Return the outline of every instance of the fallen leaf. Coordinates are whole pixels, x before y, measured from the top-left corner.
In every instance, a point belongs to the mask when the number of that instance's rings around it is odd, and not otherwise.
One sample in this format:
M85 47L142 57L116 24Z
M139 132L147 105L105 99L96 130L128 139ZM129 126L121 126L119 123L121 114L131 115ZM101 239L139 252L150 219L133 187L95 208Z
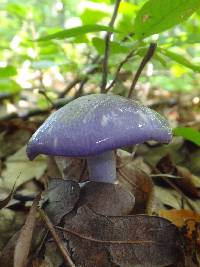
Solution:
M18 175L17 179L16 179L11 191L10 192L6 198L2 200L0 200L0 209L1 209L7 206L10 201L12 198L15 188L17 180L19 176Z
M30 131L29 131L26 129L13 129L10 131L6 132L2 132L0 135L0 146L1 148L0 153L0 157L6 157L13 154L14 153L27 143L27 142L31 135Z
M0 266L13 267L13 257L15 246L16 246L19 235L19 231L17 231L17 232L13 234L9 241L4 248L1 253L0 260Z
M174 180L176 179L171 180L171 182L177 185L184 193L188 194L193 197L199 197L199 193L192 179L192 175L190 171L184 167L180 166L174 164L169 154L168 154L160 160L156 166L158 170L162 173L166 173L171 174L182 178Z
M50 241L45 244L45 262L50 264L47 266L52 267L62 266L63 264L63 259L55 243L55 242ZM39 265L38 267L40 267Z
M77 182L68 180L59 179L53 178L54 179L50 179L50 180L47 190L44 192L40 203L42 207L48 215L51 220L54 224L59 224L64 215L68 214L74 207L79 198L80 190L79 184Z
M200 175L200 149L196 150L198 151L190 152L190 157L185 163L185 165L186 167L191 169L196 175Z
M27 260L29 252L31 245L32 236L34 227L35 225L37 209L38 203L39 203L40 195L37 196L35 200L34 200L31 208L29 213L27 217L24 225L20 231L15 248L14 255L14 267L25 267L27 263Z
M95 212L103 215L114 216L119 216L126 215L130 214L134 207L135 199L133 195L128 191L127 191L121 186L117 184L104 183L92 182L87 182L81 189L80 197L77 205L78 207L86 205L90 208Z
M167 220L159 217L143 215L123 216L104 216L96 214L86 206L83 206L78 209L75 216L66 216L65 219L64 229L60 227L59 229L64 231L64 235L67 240L72 255L70 255L77 266L98 267L109 267L113 266L128 267L128 266L147 267L166 266L179 261L182 256L182 252L179 235L177 228Z
M0 210L0 251L3 251L4 248L9 241L9 240L21 227L24 222L25 217L24 213L19 212L15 212L7 208L5 209Z
M125 188L125 190L130 191L134 195L136 200L135 205L133 212L136 213L145 213L148 209L149 213L151 208L151 200L153 196L153 183L151 178L146 174L151 172L147 164L144 163L141 158L133 161L131 154L123 150L119 149L117 152L117 177L121 186ZM83 160L79 159L60 157L55 157L56 162L59 169L64 179L68 180L68 179L76 181L86 181L88 178L87 166L85 166L85 162ZM144 169L147 173L143 171Z
M82 181L88 179L88 176L86 162L85 160L78 158L65 157L61 157L55 156L57 157L54 157L63 179L68 180L73 180L77 182L79 182L80 178Z
M155 188L155 198L156 198L165 205L171 207L171 208L180 209L181 207L181 197L179 193L173 189L167 188L160 186L155 185L154 190Z
M47 165L47 169L45 173L45 175L46 177L43 176L42 178L44 178L41 180L45 180L44 182L46 185L46 181L48 184L49 177L53 178L54 177L62 177L62 175L59 169L55 160L55 157L51 156L48 156Z
M190 210L192 209L194 211L199 212L200 208L200 199L197 199L193 200L189 198L186 196L182 197L180 193L173 189L169 188L167 188L155 185L154 190L155 188L155 198L162 203L168 207L170 207L176 209L180 209L182 208L182 204L184 205L184 209L188 209ZM154 211L157 212L157 210Z
M169 220L174 223L177 227L182 228L180 227L186 226L187 228L187 232L186 234L187 238L188 238L192 240L192 233L195 229L195 223L200 223L200 213L197 213L190 210L182 210L184 209L178 210L173 209L171 210L160 210L158 215ZM200 245L200 232L197 240Z
M174 137L171 143L167 145L161 145L153 147L150 147L150 149L145 145L147 144L140 145L138 149L138 154L142 156L145 159L143 160L149 164L149 165L154 167L158 163L160 159L164 157L168 154L170 154L172 158L173 162L177 163L175 164L180 164L181 161L182 163L186 155L182 153L182 150L180 154L180 150L183 144L183 142L182 138L178 137ZM142 151L140 153L140 150L144 150Z
M49 262L47 258L47 260L45 259L38 258L34 258L31 263L31 267L57 267L55 266L57 265L53 266L52 262ZM55 255L50 255L53 256Z
M133 212L136 213L150 213L151 207L151 201L153 197L154 188L153 187L153 183L151 178L147 173L142 170L145 169L148 171L148 167L146 166L144 162L140 161L140 163L137 161L136 163L133 161L130 153L120 150L118 151L117 166L117 175L119 182L119 184L123 186L126 190L130 191L135 197L135 206Z
M186 168L181 166L176 166L177 174L178 176L182 177L182 180L178 181L176 181L177 185L179 185L184 191L185 192L189 193L192 197L200 197L200 195L196 186L194 180L195 179L193 174ZM200 181L200 178L199 179Z
M42 156L38 157L37 159L33 161L29 161L26 155L26 147L22 147L21 149L17 151L13 156L8 157L5 163L5 167L3 171L2 172L2 178L0 182L0 186L6 188L11 188L13 184L13 180L20 174L20 176L18 180L18 184L22 184L26 181L33 179L31 178L35 178L37 179L41 177L45 170L47 165L46 160L47 159Z

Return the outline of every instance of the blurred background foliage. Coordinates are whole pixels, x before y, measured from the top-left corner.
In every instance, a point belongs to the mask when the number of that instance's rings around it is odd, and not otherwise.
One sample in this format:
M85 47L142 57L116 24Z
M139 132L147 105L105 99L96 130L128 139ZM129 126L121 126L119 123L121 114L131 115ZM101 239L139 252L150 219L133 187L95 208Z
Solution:
M91 25L108 25L112 14L114 1L110 0L96 0L92 1L76 0L1 0L0 9L1 26L0 31L1 40L0 47L0 93L3 99L13 94L12 104L6 102L6 112L10 112L38 107L43 108L48 107L52 101L67 95L71 96L77 93L100 92L101 70L101 61L104 51L104 43L105 31L90 31L86 34L81 34L81 30L75 33L69 32L69 38L51 38L45 41L31 41L38 38L51 35L62 30L78 26ZM177 93L194 92L192 100L198 107L199 102L200 70L200 48L199 44L200 38L199 28L200 20L200 11L195 13L186 20L166 31L148 36L144 39L136 39L134 35L136 16L141 7L146 1L140 0L121 1L115 26L116 32L112 38L111 49L109 60L109 71L108 82L111 82L115 75L117 66L133 50L133 55L123 66L118 77L117 81L112 89L113 93L126 95L134 74L137 70L142 58L152 41L156 42L158 46L156 53L150 63L148 63L136 87L138 91L137 98L144 102L149 98L149 94L160 95L168 95L172 92ZM68 89L71 82L85 78L84 89L77 81L72 88ZM5 108L0 110L0 116L5 112Z

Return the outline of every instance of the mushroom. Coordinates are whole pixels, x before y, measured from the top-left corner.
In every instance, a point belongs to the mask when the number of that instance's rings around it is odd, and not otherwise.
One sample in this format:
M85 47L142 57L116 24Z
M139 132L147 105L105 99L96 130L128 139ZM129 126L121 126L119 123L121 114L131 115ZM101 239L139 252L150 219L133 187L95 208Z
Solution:
M168 123L161 115L145 106L140 104L135 101L116 95L98 94L90 94L92 95L83 96L74 100L49 116L49 117L33 135L27 146L27 155L32 160L39 154L43 154L56 156L75 157L86 157L89 174L89 180L99 182L114 183L116 180L116 168L115 149L130 145L142 143L146 141L153 140L164 143L168 143L172 137L172 132Z

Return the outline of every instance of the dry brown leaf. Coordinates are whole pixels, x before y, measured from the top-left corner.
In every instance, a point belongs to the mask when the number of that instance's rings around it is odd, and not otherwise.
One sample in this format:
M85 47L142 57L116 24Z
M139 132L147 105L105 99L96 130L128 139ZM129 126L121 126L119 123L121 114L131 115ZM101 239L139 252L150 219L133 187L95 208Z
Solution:
M167 154L171 154L174 162L179 163L184 161L185 155L184 153L180 153L180 150L183 144L183 139L179 137L174 137L171 143L167 145L163 145L151 146L150 148L145 144L140 145L138 149L138 154L142 156L143 158L149 165L154 167L159 161L162 158Z
M52 264L45 260L38 258L37 258L33 259L33 260L30 267L53 267Z
M25 214L20 212L16 212L6 208L7 209L2 209L0 212L0 251L4 250L10 239L22 226L24 222L25 218Z
M68 180L72 180L78 182L79 182L81 178L82 181L87 180L88 177L86 165L86 161L82 159L78 158L64 157L60 157L56 156L55 159L55 161L61 174L63 179Z
M77 182L69 180L65 180L53 178L52 180L51 178L48 187L48 189L44 192L42 197L41 204L43 208L53 223L56 224L60 223L61 220L63 216L70 212L74 207L79 198L80 190L79 184Z
M7 206L10 201L12 198L15 188L17 181L19 177L19 175L16 179L14 184L10 192L6 198L2 200L0 200L0 209L2 209Z
M187 228L187 230L186 237L190 239L191 241L192 237L192 232L195 231L195 223L200 223L200 213L198 213L188 210L177 210L175 209L171 210L160 210L158 215L169 220L175 224L176 226L180 228L186 226ZM200 232L197 240L200 245Z
M183 180L178 180L176 181L177 185L179 185L184 191L188 193L192 196L197 198L200 197L200 195L196 186L193 179L193 175L187 168L180 166L176 166L177 171L177 175L183 178L181 179Z
M27 143L27 142L31 135L30 131L27 129L20 129L14 128L16 129L11 129L8 131L4 132L0 134L0 146L1 148L0 153L0 157L6 157L13 154L14 153Z
M15 247L17 243L18 238L20 233L18 230L11 238L4 248L1 253L0 262L0 266L13 267L13 256Z
M130 214L134 207L135 199L133 195L129 192L122 188L120 185L116 184L105 183L91 182L87 182L81 189L80 197L77 206L79 207L85 205L86 205L94 211L94 212L99 213L103 215L114 216L119 216L126 215Z
M31 208L29 213L27 217L24 225L21 230L15 247L14 256L14 267L25 267L27 263L27 260L29 252L31 246L32 236L35 224L36 219L37 207L39 202L40 196L39 194L38 197L34 200Z
M47 243L46 241L45 248L45 262L49 264L49 267L58 267L63 266L63 259L62 255L59 250L57 244L56 246L55 240L53 243L52 238ZM57 230L57 234L61 234L58 232ZM65 251L65 246L63 246L64 248ZM41 267L43 266L39 266L37 267Z
M151 202L153 195L153 183L151 177L146 173L150 173L150 170L147 164L144 163L141 158L133 161L130 153L123 150L117 150L117 177L119 181L120 185L126 189L126 190L131 192L135 197L136 201L133 213L144 213L150 210ZM87 166L84 165L84 161L80 159L68 158L60 157L56 157L56 162L62 175L63 175L64 179L78 181L80 180L85 182L88 178Z
M187 168L175 165L174 164L172 161L171 156L168 154L159 161L156 167L161 173L170 174L174 175L175 176L181 177L181 179L176 179L170 180L170 182L176 184L184 193L188 194L193 197L199 197L199 193L193 181L191 172L187 169Z
M200 176L200 149L197 150L192 152L190 152L190 157L185 164L186 167L191 169L193 172L195 174Z
M117 171L117 175L119 182L123 187L131 192L135 197L135 206L133 212L136 213L143 213L150 212L151 207L151 201L153 197L153 183L151 178L147 173L142 170L146 169L148 172L148 166L146 166L144 162L136 163L133 161L130 153L120 150L118 151L117 166L118 166Z
M11 188L13 185L13 180L16 176L20 174L20 176L18 182L19 185L34 178L39 179L44 173L46 169L47 165L46 159L44 156L40 156L35 160L31 162L27 157L26 152L26 146L24 146L14 154L13 155L8 157L5 163L5 167L2 172L2 177L4 178L0 180L0 186L6 188Z
M199 212L200 203L200 199L191 199L186 196L184 196L179 192L176 190L162 186L155 186L155 197L159 203L161 203L165 205L174 209L181 209L184 204L184 209L192 210L198 212ZM157 208L153 210L157 213L159 210L165 208L163 207Z
M127 267L131 266L144 267L166 266L179 261L180 257L182 257L182 250L180 244L179 234L177 228L167 220L159 217L143 215L123 216L106 216L98 215L93 212L88 207L84 206L77 210L77 214L73 216L68 216L65 218L64 231L64 236L68 241L68 245L72 254L72 258L77 266L98 267L109 267L114 266ZM58 229L63 230L63 228Z

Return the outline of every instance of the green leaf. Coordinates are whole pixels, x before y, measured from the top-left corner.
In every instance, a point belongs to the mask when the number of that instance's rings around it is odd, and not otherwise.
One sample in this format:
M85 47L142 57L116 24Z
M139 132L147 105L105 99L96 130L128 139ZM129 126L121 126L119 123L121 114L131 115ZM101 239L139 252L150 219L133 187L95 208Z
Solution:
M6 7L6 11L7 10L9 14L16 15L23 18L24 17L26 16L27 12L27 7L23 5L25 4L16 3L12 2L14 3L8 3Z
M164 31L182 22L192 15L196 11L200 8L200 0L148 0L142 7L139 11L136 17L135 22L135 36L139 39L147 37Z
M158 48L159 53L160 52L164 55L182 65L193 70L193 71L200 72L200 66L198 66L192 63L181 55L163 48Z
M14 81L10 79L6 79L7 78L3 79L0 79L0 92L7 92L15 94L15 93L19 93L21 89L21 87Z
M197 34L191 34L187 35L187 38L183 41L186 43L193 44L198 43L199 45L200 41L200 37L199 33Z
M50 35L45 36L35 40L36 41L46 41L54 39L62 39L74 37L85 34L95 32L105 31L116 32L112 27L103 26L103 25L94 24L86 25L75 27L60 31Z
M192 128L188 127L178 127L174 129L173 130L174 135L179 136L181 136L187 140L188 140L194 143L199 146L200 146L200 132Z
M14 76L17 74L16 68L15 68L12 66L8 66L4 67L0 67L0 78L5 78L9 77Z
M86 43L84 44L89 43L89 40L86 35L80 35L78 36L72 39L74 40L70 43L76 43L74 44L82 43Z
M46 56L50 55L54 55L60 53L61 53L62 50L60 49L59 44L58 44L54 42L53 44L53 41L49 41L47 46L47 43L43 43L43 42L38 43L38 47L40 48L39 50L39 54L42 55L46 55Z
M129 14L133 16L138 9L138 5L132 3L126 2L121 2L119 8L119 13L125 14Z
M85 24L91 24L96 23L102 20L103 18L108 17L109 17L109 13L105 11L107 11L108 10L102 11L104 10L97 10L92 8L90 9L91 8L86 8L81 15L81 19L84 25Z
M129 47L124 45L117 42L111 41L110 44L110 52L111 54L128 53L130 50L130 45ZM93 45L100 54L103 54L105 49L105 41L103 39L97 38L96 37L92 39L92 43Z

